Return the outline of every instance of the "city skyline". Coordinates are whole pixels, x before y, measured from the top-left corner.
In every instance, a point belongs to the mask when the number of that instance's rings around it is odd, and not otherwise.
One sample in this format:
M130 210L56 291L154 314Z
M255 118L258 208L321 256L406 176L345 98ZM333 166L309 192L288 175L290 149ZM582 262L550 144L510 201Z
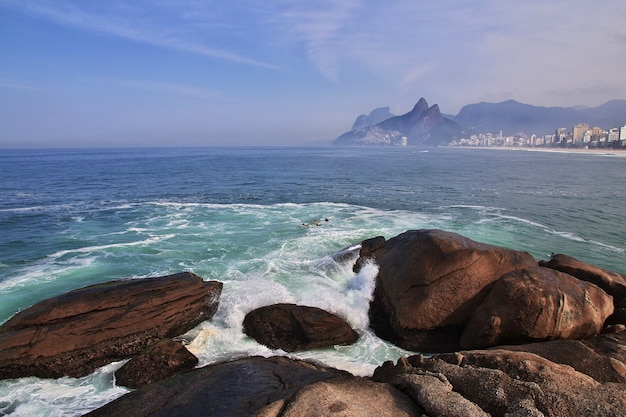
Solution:
M463 105L484 101L498 102L510 99L541 106L596 106L612 99L626 97L626 32L622 24L626 3L614 0L599 3L587 1L472 2L420 3L398 0L382 5L364 0L305 2L270 1L259 4L251 1L223 2L172 1L148 2L47 0L0 0L0 147L224 145L295 145L331 139L349 129L353 117L381 106L389 106L392 112L400 112L422 96L439 105L443 113L456 114Z
M535 133L520 135L503 135L501 130L497 135L492 132L481 132L470 135L469 138L462 138L458 140L452 140L448 145L453 146L470 146L503 147L519 146L532 147L567 147L590 148L603 148L626 149L626 124L619 127L604 128L597 126L590 127L589 123L579 123L572 126L571 130L563 127L556 128L553 134L542 135Z

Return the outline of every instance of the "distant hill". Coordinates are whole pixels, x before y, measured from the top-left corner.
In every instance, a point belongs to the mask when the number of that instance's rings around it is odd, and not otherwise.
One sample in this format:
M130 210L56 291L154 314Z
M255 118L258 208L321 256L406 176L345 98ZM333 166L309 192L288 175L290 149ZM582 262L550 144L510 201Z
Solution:
M341 135L335 140L333 144L346 146L353 145L437 145L445 143L462 136L462 128L455 122L442 116L437 104L429 107L425 99L421 98L410 112L399 116L392 116L388 108L375 109L369 116L359 116L355 122L352 130ZM388 117L377 123L370 123L376 121L376 117L383 117L389 114L393 117Z
M390 112L390 107L381 107L376 109L375 109L368 115L361 115L357 117L351 129L352 130L356 130L370 126L375 125L390 118L396 116Z
M626 100L612 100L600 106L592 108L580 106L570 107L541 107L520 103L514 100L510 100L499 103L489 103L483 102L464 106L459 113L452 120L476 133L498 133L501 129L504 135L514 135L520 133L543 135L553 133L557 128L564 127L571 131L573 125L580 123L588 123L590 127L598 126L604 129L621 126L626 123Z

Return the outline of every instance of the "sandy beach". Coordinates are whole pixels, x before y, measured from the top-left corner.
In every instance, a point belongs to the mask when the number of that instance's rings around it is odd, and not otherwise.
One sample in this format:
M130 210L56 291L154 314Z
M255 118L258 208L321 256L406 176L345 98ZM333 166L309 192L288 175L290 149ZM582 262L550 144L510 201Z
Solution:
M478 149L487 150L516 151L544 152L557 153L587 154L591 154L605 156L611 156L626 157L626 148L616 149L594 149L572 148L553 148L531 147L507 147L503 146L495 147L465 146L443 146L447 148Z

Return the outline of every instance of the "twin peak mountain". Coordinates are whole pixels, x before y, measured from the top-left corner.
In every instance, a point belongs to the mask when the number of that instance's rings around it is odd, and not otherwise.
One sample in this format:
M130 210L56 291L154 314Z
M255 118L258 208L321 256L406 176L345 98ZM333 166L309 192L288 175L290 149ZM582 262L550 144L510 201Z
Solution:
M410 145L414 146L425 145L437 145L448 142L452 139L459 138L464 134L463 128L453 121L442 116L437 104L429 107L425 99L421 98L410 112L399 116L395 116L389 112L389 107L378 108L371 112L368 116L362 115L357 118L350 131L343 134L336 139L334 144L346 146L363 145Z
M483 102L464 106L457 115L442 115L437 104L429 107L425 98L421 98L410 112L399 116L391 114L388 107L377 108L368 115L362 115L357 118L351 130L341 135L334 141L334 145L353 146L382 145L438 146L478 133L497 133L501 132L505 135L542 135L554 133L555 128L570 127L583 122L606 129L617 128L626 124L626 99L612 100L596 107L575 106L571 107L544 107L525 104L512 100L496 103Z

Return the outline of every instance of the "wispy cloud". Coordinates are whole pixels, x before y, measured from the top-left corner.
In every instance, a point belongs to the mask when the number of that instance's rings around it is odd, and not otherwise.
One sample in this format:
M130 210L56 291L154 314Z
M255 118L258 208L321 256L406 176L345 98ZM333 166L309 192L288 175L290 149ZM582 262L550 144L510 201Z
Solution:
M204 100L213 100L218 99L222 96L217 92L204 89L189 85L141 80L111 79L113 80L104 80L103 82L114 87L128 90L132 90L164 94L168 96L178 96Z
M18 82L8 81L4 82L0 80L0 89L14 90L18 91L35 92L40 93L51 92L56 91L49 87L45 87L37 85L31 84L27 84Z
M304 44L308 58L326 78L333 80L337 80L339 73L339 66L347 45L347 32L355 27L357 23L355 19L358 11L364 5L362 0L327 0L312 3L312 2L297 1L277 4L273 18L285 36L296 41Z
M60 25L73 27L88 31L100 33L154 46L191 53L225 61L272 69L280 69L273 64L244 55L232 50L211 46L210 38L214 35L206 23L199 18L207 15L209 9L205 8L203 13L191 11L178 2L150 2L143 4L108 1L101 5L97 3L75 2L35 0L27 2L8 0L1 0L4 4L22 10Z

